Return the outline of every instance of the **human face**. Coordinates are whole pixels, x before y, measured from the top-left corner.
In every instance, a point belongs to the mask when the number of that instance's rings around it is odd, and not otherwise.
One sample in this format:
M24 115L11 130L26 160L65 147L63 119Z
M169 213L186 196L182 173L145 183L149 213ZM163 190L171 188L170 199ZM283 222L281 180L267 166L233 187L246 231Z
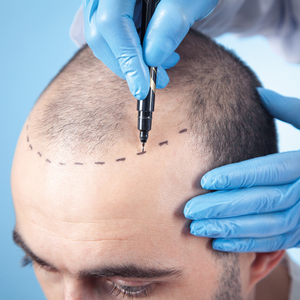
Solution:
M140 150L131 145L116 145L115 149L101 158L106 164L95 164L95 159L91 156L81 156L61 150L49 152L38 140L29 140L30 131L26 124L21 134L15 156L12 173L12 190L16 215L16 227L15 240L25 251L28 257L33 260L34 270L48 300L73 299L130 299L135 298L158 299L200 299L204 300L221 299L224 277L229 268L233 271L236 286L231 299L245 299L248 292L243 286L243 282L247 281L247 260L241 258L238 265L236 260L216 258L216 253L212 250L208 239L195 237L189 234L189 223L182 214L183 206L190 198L203 192L198 183L200 178L207 170L207 163L203 157L193 154L188 130L183 134L177 134L183 127L173 127L164 133L168 136L168 143L159 146L159 142L167 140L165 136L153 136L148 145L148 153L136 155ZM125 156L125 160L116 160Z

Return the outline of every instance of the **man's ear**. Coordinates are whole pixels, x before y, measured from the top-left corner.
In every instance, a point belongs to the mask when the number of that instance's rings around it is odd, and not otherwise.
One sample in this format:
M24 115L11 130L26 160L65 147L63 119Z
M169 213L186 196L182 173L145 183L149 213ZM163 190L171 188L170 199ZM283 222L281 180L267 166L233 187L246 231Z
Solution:
M250 269L249 287L251 288L270 273L280 262L285 254L285 250L281 250L281 251L262 253L254 253L255 257L251 264Z

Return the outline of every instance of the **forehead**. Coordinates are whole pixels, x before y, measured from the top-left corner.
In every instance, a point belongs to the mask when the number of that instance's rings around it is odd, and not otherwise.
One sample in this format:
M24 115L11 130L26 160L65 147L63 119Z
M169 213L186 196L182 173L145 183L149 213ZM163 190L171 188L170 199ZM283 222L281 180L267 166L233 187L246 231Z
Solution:
M188 225L182 213L184 203L192 197L202 192L197 183L205 171L205 166L201 159L190 152L188 141L183 138L167 145L151 150L151 144L147 153L142 156L136 156L137 149L123 149L127 160L117 162L112 155L106 156L104 165L91 164L92 158L87 156L80 159L68 155L69 160L81 161L85 164L59 165L40 160L26 143L26 132L23 131L16 152L12 174L12 188L16 211L18 229L28 244L35 249L57 261L65 262L70 256L74 259L88 253L93 253L98 257L110 259L112 255L129 261L134 253L136 259L143 260L147 257L167 259L171 250L180 257L180 249L178 245L184 239L189 239L198 245L204 242L200 239L194 240L188 233ZM95 262L86 257L87 265ZM119 153L115 153L115 157L124 156ZM57 248L55 254L49 249ZM52 157L57 158L53 152Z

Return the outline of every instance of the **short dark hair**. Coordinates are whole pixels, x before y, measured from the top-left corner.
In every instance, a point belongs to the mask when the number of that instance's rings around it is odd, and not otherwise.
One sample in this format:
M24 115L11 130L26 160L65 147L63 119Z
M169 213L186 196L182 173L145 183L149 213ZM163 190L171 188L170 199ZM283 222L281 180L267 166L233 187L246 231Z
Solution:
M178 51L186 67L174 67L174 72L183 74L184 82L179 85L189 84L190 105L186 111L193 131L198 140L212 152L211 168L278 152L277 143L277 136L273 118L264 107L256 88L262 85L253 71L232 52L227 50L199 32L191 30L185 41L186 45L179 47Z
M262 86L253 71L235 55L202 34L191 30L181 44L177 50L181 58L179 63L173 68L168 71L170 82L164 93L184 95L182 112L190 123L190 129L195 136L199 147L205 146L211 154L211 168L277 152L277 141L274 121L262 104L256 88ZM53 145L63 142L65 146L75 149L80 145L89 145L87 152L111 147L118 138L131 126L128 115L133 113L127 109L129 101L136 101L130 93L126 82L111 72L104 64L94 57L92 51L86 46L77 52L67 65L62 69L42 94L41 99L47 98L45 106L33 128L36 135L44 141Z

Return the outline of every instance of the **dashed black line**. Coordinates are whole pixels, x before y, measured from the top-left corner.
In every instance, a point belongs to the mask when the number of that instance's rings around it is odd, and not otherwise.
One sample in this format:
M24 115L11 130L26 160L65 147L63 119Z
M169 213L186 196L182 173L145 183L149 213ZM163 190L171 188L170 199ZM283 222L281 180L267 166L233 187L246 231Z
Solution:
M165 141L160 143L159 142L159 146L168 145L168 141Z
M146 151L142 151L142 152L137 153L137 155L141 155L146 153Z
M127 159L125 158L120 158L116 160L116 162L125 161Z
M179 134L187 132L188 131L185 127L185 129L183 129L178 132Z
M158 144L159 146L168 145L168 140L161 142ZM178 132L179 134L187 132L188 130L186 127ZM116 162L121 162L126 160L126 158L124 157L122 158L116 159ZM94 163L97 165L103 165L106 163L104 162L98 161ZM142 152L135 153L138 155L142 155L146 153L146 151L142 151ZM84 163L80 162L75 162L74 165L84 165ZM67 164L65 163L60 162L59 165L64 166ZM33 150L33 146L30 144L29 144L29 148L32 150ZM27 142L29 143L30 139L28 134L27 137ZM46 159L46 162L51 163L52 163L50 159ZM41 157L42 157L42 154L39 152L36 153ZM26 130L28 130L29 126L28 124L26 127Z

